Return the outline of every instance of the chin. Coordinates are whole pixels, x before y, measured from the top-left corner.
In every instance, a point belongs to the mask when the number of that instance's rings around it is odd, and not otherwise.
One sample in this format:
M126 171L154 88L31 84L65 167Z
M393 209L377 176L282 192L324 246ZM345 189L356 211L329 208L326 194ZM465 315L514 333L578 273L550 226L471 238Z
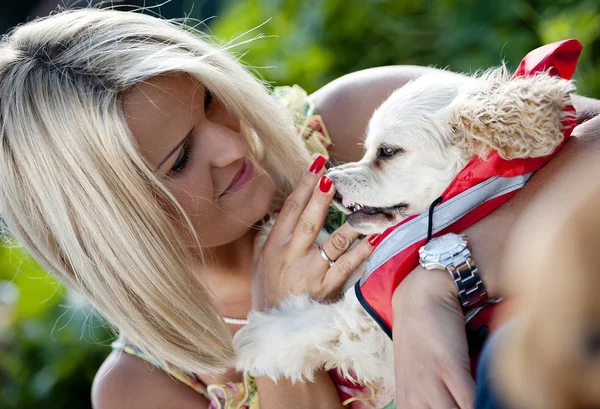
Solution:
M249 183L237 192L232 193L238 195L235 200L228 209L231 214L236 215L242 225L248 230L267 215L270 209L276 192L276 188L275 184L271 178L266 172L262 172Z
M197 231L202 232L200 237L203 247L211 248L225 246L234 242L246 235L256 223L263 219L270 209L276 190L275 184L267 174L263 172L237 191L229 193L215 208L216 212L205 215L195 221Z

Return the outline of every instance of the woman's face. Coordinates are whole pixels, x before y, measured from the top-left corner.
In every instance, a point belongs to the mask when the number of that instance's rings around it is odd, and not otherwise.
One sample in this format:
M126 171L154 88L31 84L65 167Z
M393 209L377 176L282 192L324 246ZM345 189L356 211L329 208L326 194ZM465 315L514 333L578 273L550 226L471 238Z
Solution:
M196 81L184 74L156 77L133 88L124 95L124 111L129 128L132 132L142 153L157 172L167 177L167 186L189 216L198 235L203 247L215 247L232 242L246 233L252 225L265 216L275 193L275 186L269 175L258 165L249 161L249 145L240 133L240 121L229 113L225 107Z

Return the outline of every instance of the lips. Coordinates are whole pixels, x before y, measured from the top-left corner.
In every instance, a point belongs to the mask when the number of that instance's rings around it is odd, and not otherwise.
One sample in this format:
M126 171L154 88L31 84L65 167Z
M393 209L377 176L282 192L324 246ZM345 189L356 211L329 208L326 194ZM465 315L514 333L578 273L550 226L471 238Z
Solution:
M234 177L229 185L224 192L220 195L221 197L225 195L234 191L238 190L251 180L254 172L254 167L251 161L245 156L242 165Z

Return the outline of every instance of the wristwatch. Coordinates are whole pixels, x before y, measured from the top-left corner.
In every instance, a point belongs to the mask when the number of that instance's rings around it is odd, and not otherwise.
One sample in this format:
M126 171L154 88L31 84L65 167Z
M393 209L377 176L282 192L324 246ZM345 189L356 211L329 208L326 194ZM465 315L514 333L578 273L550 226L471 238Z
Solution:
M464 311L469 310L480 306L486 303L488 299L487 293L479 274L468 245L468 239L466 235L459 235L451 233L433 239L419 249L420 265L427 270L440 269L445 269L450 273L458 289L458 294Z

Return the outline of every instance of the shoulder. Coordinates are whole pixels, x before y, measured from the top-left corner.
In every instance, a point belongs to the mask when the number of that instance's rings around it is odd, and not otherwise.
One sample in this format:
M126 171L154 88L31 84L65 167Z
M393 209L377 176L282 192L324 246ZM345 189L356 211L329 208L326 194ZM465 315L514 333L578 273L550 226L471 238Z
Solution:
M107 358L96 374L92 389L92 404L94 409L132 409L141 408L148 409L159 408L163 409L174 408L182 409L193 408L197 409L208 408L208 402L201 395L185 385L171 378L168 374L137 357L114 350Z
M314 102L317 112L322 116L331 138L334 146L331 152L333 158L339 161L346 162L360 159L363 153L359 143L363 141L368 122L374 110L395 90L415 78L426 73L435 72L444 73L448 75L460 75L454 73L433 68L418 66L387 66L367 69L351 73L338 78L312 94L310 98Z

